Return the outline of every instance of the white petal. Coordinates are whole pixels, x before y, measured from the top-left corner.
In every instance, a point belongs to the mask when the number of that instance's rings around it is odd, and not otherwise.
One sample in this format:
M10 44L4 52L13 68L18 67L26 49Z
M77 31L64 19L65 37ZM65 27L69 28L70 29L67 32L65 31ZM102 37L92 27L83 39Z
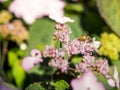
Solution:
M108 83L111 87L115 87L115 81L112 79L108 79Z
M101 43L102 42L97 41L96 42L94 37L93 39L93 43L95 48L98 49L100 47Z
M67 22L73 22L75 21L68 17L56 17L50 16L48 17L54 20L59 23L63 24Z
M117 88L119 88L120 86L119 82L120 84L119 80L117 68L116 64L114 67L114 76L113 76L115 80Z
M114 69L114 79L117 80L119 79L118 76L117 66L115 64Z

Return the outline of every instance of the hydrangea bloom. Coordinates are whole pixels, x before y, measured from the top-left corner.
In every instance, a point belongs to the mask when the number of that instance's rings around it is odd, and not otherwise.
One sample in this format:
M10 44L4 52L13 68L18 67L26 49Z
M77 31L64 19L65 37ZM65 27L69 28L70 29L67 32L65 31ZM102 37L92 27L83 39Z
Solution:
M86 55L92 55L93 51L94 53L94 49L95 45L93 43L86 41L88 40L84 41L80 41L79 39L75 39L72 41L67 43L64 47L67 51L69 55L79 54ZM97 47L96 50L98 49Z
M74 40L64 45L64 47L66 50L69 56L70 55L79 54L80 52L80 41L78 39L74 39Z
M106 76L108 76L109 71L109 67L108 62L107 60L96 60L96 64L95 62L97 70L97 71L102 74Z
M39 50L35 49L34 49L32 50L31 51L31 56L25 57L23 60L22 65L25 71L26 70L27 71L33 67L40 62L43 62L43 59L41 57L41 52Z
M63 60L60 56L60 58L56 58L52 59L51 60L49 63L49 65L57 68L61 70L61 72L67 72L68 66L68 61L67 60Z
M81 62L81 63L75 65L75 67L78 73L79 72L85 72L89 70L86 63Z
M44 50L45 51L42 51L43 58L44 56L45 58L48 57L55 57L56 53L56 50L54 46L46 46Z
M95 57L93 56L85 55L87 56L83 56L83 61L88 67L93 66L94 68L95 62Z
M61 42L66 43L70 40L69 36L71 33L71 31L69 27L64 24L61 24L57 23L56 28L58 30L54 33L53 34L54 38L55 36L55 40L59 40Z
M73 79L71 82L71 87L72 85L73 90L105 90L105 89L102 83L101 83L97 81L97 77L94 75L92 71L86 71L88 72L84 72L84 73L81 77Z
M4 38L8 38L8 36L10 40L15 41L19 44L23 43L24 40L28 39L28 32L26 28L24 26L20 20L15 20L12 22L1 25L0 26L0 35Z
M72 22L74 21L69 18L64 16L64 10L63 10L65 6L65 3L61 0L48 0L50 1L46 0L14 0L9 7L9 10L14 13L16 17L20 18L24 18L22 19L25 20L26 23L31 24L38 18L42 18L44 16L48 16L57 22L63 23L68 22Z

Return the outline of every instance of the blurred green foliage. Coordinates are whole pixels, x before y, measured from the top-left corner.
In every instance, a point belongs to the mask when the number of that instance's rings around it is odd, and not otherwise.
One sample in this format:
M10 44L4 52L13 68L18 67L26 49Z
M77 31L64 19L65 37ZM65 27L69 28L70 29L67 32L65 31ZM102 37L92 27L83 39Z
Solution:
M110 0L112 1L108 0L97 0L98 9L99 9L101 15L104 19L105 21L111 28L116 34L120 36L120 9L119 11L120 7L120 1L118 0Z
M19 50L20 51L16 50L18 51L14 50L12 50L8 52L8 62L11 69L11 70L8 71L9 76L11 74L10 78L14 78L13 79L18 87L22 87L24 85L23 81L24 83L25 75L25 71L23 69L21 63L22 65L23 51Z
M28 86L25 90L47 90L45 88L38 83L34 83L36 84L32 84Z
M51 85L53 85L55 89L56 90L69 90L69 86L70 87L68 83L64 80L58 80L60 81L52 82L51 81Z

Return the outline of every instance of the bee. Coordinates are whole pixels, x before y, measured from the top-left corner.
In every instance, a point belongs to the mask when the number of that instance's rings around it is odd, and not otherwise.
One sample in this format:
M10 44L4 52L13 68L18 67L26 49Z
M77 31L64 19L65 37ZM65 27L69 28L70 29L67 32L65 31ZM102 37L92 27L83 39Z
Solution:
M88 42L92 41L91 40L90 36L83 35L79 37L79 40L83 42L87 41Z

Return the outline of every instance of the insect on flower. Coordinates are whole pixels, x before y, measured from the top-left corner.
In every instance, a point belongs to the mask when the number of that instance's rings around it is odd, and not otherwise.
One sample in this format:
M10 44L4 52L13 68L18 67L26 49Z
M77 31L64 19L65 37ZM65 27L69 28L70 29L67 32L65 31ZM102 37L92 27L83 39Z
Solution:
M91 38L89 36L83 35L79 37L79 40L83 42L87 41L88 42L92 41L91 40Z

